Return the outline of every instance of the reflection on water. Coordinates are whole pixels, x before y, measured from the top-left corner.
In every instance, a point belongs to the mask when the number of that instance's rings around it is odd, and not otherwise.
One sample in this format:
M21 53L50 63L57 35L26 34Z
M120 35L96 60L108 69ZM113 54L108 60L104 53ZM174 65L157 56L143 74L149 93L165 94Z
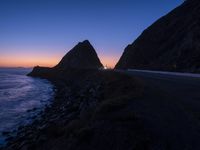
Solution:
M28 69L0 69L0 144L4 144L5 137L1 133L14 130L18 127L25 124L30 123L33 117L34 116L43 109L45 105L49 104L49 103L53 96L53 87L47 80L29 77L25 75L32 70ZM30 111L30 110L34 110L35 111Z

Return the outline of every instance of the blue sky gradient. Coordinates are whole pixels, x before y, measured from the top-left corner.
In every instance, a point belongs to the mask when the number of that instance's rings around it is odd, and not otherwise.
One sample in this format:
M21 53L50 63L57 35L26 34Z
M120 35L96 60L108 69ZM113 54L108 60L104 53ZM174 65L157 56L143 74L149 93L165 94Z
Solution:
M182 3L183 0L135 0L108 0L106 1L84 0L17 0L0 0L0 66L13 66L14 63L17 66L27 66L44 65L51 66L58 62L64 54L80 41L87 39L92 43L101 59L103 63L112 66L114 65L121 55L125 47L136 39L140 34L146 28L159 18L167 13ZM20 60L24 58L24 62Z

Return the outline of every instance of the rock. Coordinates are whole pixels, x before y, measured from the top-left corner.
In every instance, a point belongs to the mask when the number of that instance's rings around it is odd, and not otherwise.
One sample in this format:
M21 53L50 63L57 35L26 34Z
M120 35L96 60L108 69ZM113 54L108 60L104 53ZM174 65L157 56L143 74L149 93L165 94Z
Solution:
M161 70L176 71L196 72L200 72L200 10L200 0L186 0L183 4L172 11L168 14L157 21L143 32L135 42L127 46L122 56L119 61L115 67L117 69L125 69L134 68L138 69Z
M32 72L29 73L28 76L43 77L44 77L48 76L51 71L51 68L45 67L44 67L37 66L33 68Z
M56 66L52 68L44 67L37 66L33 68L32 72L28 74L28 76L32 76L46 78L54 78L60 74L62 74L62 71L65 70L78 69L98 69L102 67L104 67L103 66L100 61L95 50L88 40L86 40L84 41L79 43L66 54L62 59Z
M55 66L55 68L64 69L71 69L69 68L76 69L97 69L102 67L102 65L99 59L95 50L88 40L86 40L84 41L79 43L71 50L65 55L59 63L59 64Z

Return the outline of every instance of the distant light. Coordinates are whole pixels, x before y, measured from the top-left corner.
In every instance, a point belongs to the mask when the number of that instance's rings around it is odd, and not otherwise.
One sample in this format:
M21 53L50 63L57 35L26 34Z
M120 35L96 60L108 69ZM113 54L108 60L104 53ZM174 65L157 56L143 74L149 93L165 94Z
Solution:
M104 70L108 69L108 67L106 66L104 66Z

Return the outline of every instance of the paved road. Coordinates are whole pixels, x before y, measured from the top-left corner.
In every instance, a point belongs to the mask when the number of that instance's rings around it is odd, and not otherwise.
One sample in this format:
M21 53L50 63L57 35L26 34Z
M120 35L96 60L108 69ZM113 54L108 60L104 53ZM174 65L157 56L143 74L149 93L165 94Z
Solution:
M144 95L138 100L134 101L130 108L136 110L136 114L141 117L144 122L146 130L152 134L152 138L154 142L153 150L161 149L178 150L200 150L200 78L174 74L160 73L130 70L125 73L144 79L145 88L144 89Z

